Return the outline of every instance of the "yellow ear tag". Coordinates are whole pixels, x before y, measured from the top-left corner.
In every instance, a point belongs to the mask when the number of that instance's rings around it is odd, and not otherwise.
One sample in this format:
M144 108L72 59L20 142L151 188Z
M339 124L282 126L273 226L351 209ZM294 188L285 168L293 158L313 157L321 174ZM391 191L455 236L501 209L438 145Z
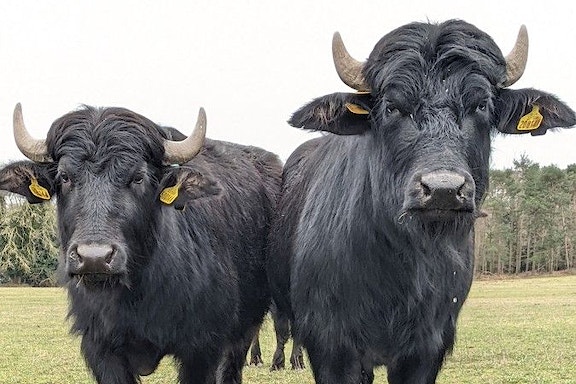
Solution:
M31 180L31 184L29 185L29 189L33 195L41 199L46 200L50 200L50 195L47 189L42 186L38 184L38 182L36 178L32 177Z
M179 189L181 184L177 182L177 184L171 187L168 187L163 190L160 195L160 201L164 203L169 205L170 204L178 197Z
M540 127L541 123L542 123L543 117L539 111L539 105L533 105L532 111L522 117L519 121L517 126L517 130L522 131L529 131L534 130Z
M369 111L366 110L362 108L356 104L349 103L345 103L346 108L352 113L356 114L365 115L369 114Z

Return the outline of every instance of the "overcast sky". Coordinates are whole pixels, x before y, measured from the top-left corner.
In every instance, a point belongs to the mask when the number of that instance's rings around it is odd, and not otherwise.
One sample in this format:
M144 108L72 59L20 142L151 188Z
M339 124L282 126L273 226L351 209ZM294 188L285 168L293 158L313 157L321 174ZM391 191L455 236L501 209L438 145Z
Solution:
M490 34L506 55L512 47L520 25L526 24L531 41L527 70L513 88L533 87L555 94L576 109L576 30L573 19L576 3L555 1L431 1L337 0L317 1L299 0L155 1L1 0L0 5L0 161L23 159L12 140L12 115L15 103L22 102L25 122L31 132L39 138L45 135L53 120L83 104L126 107L159 123L176 127L187 134L192 131L200 105L208 112L208 137L260 146L276 153L284 160L298 144L315 135L287 126L286 121L295 110L313 98L335 92L350 90L339 79L334 69L331 54L331 35L339 30L352 55L361 61L366 58L377 41L390 30L412 21L442 21L452 18L464 19ZM562 168L576 162L576 129L551 132L541 137L522 136L498 137L493 141L492 166L506 169L524 153L542 165L556 164Z

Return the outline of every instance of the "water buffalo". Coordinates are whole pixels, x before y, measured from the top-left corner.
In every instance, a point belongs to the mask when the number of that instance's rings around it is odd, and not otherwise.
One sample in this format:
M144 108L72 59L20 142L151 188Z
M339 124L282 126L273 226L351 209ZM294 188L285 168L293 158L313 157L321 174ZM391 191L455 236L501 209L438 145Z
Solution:
M497 133L542 135L552 127L570 127L576 123L575 112L553 95L534 89L510 89L525 70L528 44L527 30L522 26L514 49L505 57L489 35L462 20L451 20L440 23L411 23L391 31L378 42L364 63L349 56L338 33L333 36L333 56L340 79L358 92L332 94L315 99L294 113L289 122L292 126L326 133L299 146L286 161L277 218L271 228L271 255L268 264L273 296L280 310L292 315L294 322L294 338L306 347L317 384L373 383L375 366L386 365L389 384L434 383L446 355L453 349L458 315L470 289L473 271L473 226L488 186L491 135Z
M25 128L19 104L14 111L14 135L20 151L31 160L13 163L0 170L0 188L23 195L31 203L42 203L56 197L60 246L60 267L70 300L69 315L73 320L72 332L81 336L81 352L98 383L140 383L139 376L153 373L163 355L172 355L178 362L180 383L240 383L242 370L249 345L270 305L265 263L267 236L280 185L282 165L277 156L258 148L205 139L206 117L202 108L194 132L187 138L174 129L159 126L143 116L123 108L96 108L87 106L58 118L52 125L45 140L33 139Z

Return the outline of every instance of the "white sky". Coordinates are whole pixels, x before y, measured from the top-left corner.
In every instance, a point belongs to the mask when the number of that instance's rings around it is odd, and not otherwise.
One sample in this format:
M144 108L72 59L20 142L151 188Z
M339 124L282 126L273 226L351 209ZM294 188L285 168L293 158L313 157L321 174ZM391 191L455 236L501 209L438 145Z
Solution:
M200 105L206 108L208 119L208 137L259 146L279 154L284 161L298 144L315 135L289 127L286 121L295 110L313 98L338 91L351 91L339 79L334 69L331 54L332 33L339 30L351 54L363 61L378 40L391 29L412 21L443 21L450 18L464 19L490 34L506 55L511 50L521 23L527 25L530 41L530 53L525 74L512 88L534 87L555 94L576 109L576 52L575 3L562 1L457 1L327 0L323 1L297 0L113 1L44 0L40 1L2 0L0 4L0 161L23 159L12 140L12 115L15 104L21 101L28 129L39 138L45 135L52 121L82 104L126 107L144 115L158 123L173 126L187 134L191 133ZM492 165L498 168L508 167L524 153L542 165L555 164L562 167L576 162L576 129L551 132L542 137L520 136L497 137L493 143Z

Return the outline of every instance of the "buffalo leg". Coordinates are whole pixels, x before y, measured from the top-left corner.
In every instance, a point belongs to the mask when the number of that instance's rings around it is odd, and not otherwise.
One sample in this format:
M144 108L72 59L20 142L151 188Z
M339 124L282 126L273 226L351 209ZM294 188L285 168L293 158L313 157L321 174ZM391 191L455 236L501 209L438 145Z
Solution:
M292 369L297 370L306 368L305 367L302 346L298 343L295 341L293 341L293 345L290 360Z
M281 314L273 306L271 310L273 321L276 339L276 349L274 353L270 370L272 371L277 370L283 369L285 366L285 345L290 337L290 321L288 317Z
M388 366L388 382L391 384L434 384L443 363L444 357L444 353L442 353L437 356L432 358L427 357L426 359L416 356L407 357L400 360L392 366Z
M242 371L245 364L247 354L251 344L258 332L260 326L255 326L245 333L243 337L238 340L233 344L229 346L219 367L218 370L217 380L218 384L238 384L242 383Z
M271 367L271 371L282 369L285 367L285 346L291 335L291 325L289 317L285 314L280 312L273 302L271 309L271 313L273 321L277 344L273 358ZM303 369L305 368L303 356L302 346L294 341L290 358L291 365L292 369Z
M179 372L179 384L216 384L216 371L218 367L218 363L221 356L215 349L206 349L201 352L197 352L184 357L178 355L177 359L180 363Z
M250 359L249 364L251 365L260 366L264 363L263 362L260 345L259 340L259 336L260 330L258 329L252 341L251 347L250 350Z
M87 364L91 370L98 384L137 384L138 380L136 374L130 371L128 361L120 355L113 353L107 349L93 342L87 337L82 337L81 350Z
M305 343L312 368L316 384L356 384L360 383L365 384L370 384L364 380L368 378L363 371L360 361L355 351L345 348L336 348L332 347L322 348L316 343Z

